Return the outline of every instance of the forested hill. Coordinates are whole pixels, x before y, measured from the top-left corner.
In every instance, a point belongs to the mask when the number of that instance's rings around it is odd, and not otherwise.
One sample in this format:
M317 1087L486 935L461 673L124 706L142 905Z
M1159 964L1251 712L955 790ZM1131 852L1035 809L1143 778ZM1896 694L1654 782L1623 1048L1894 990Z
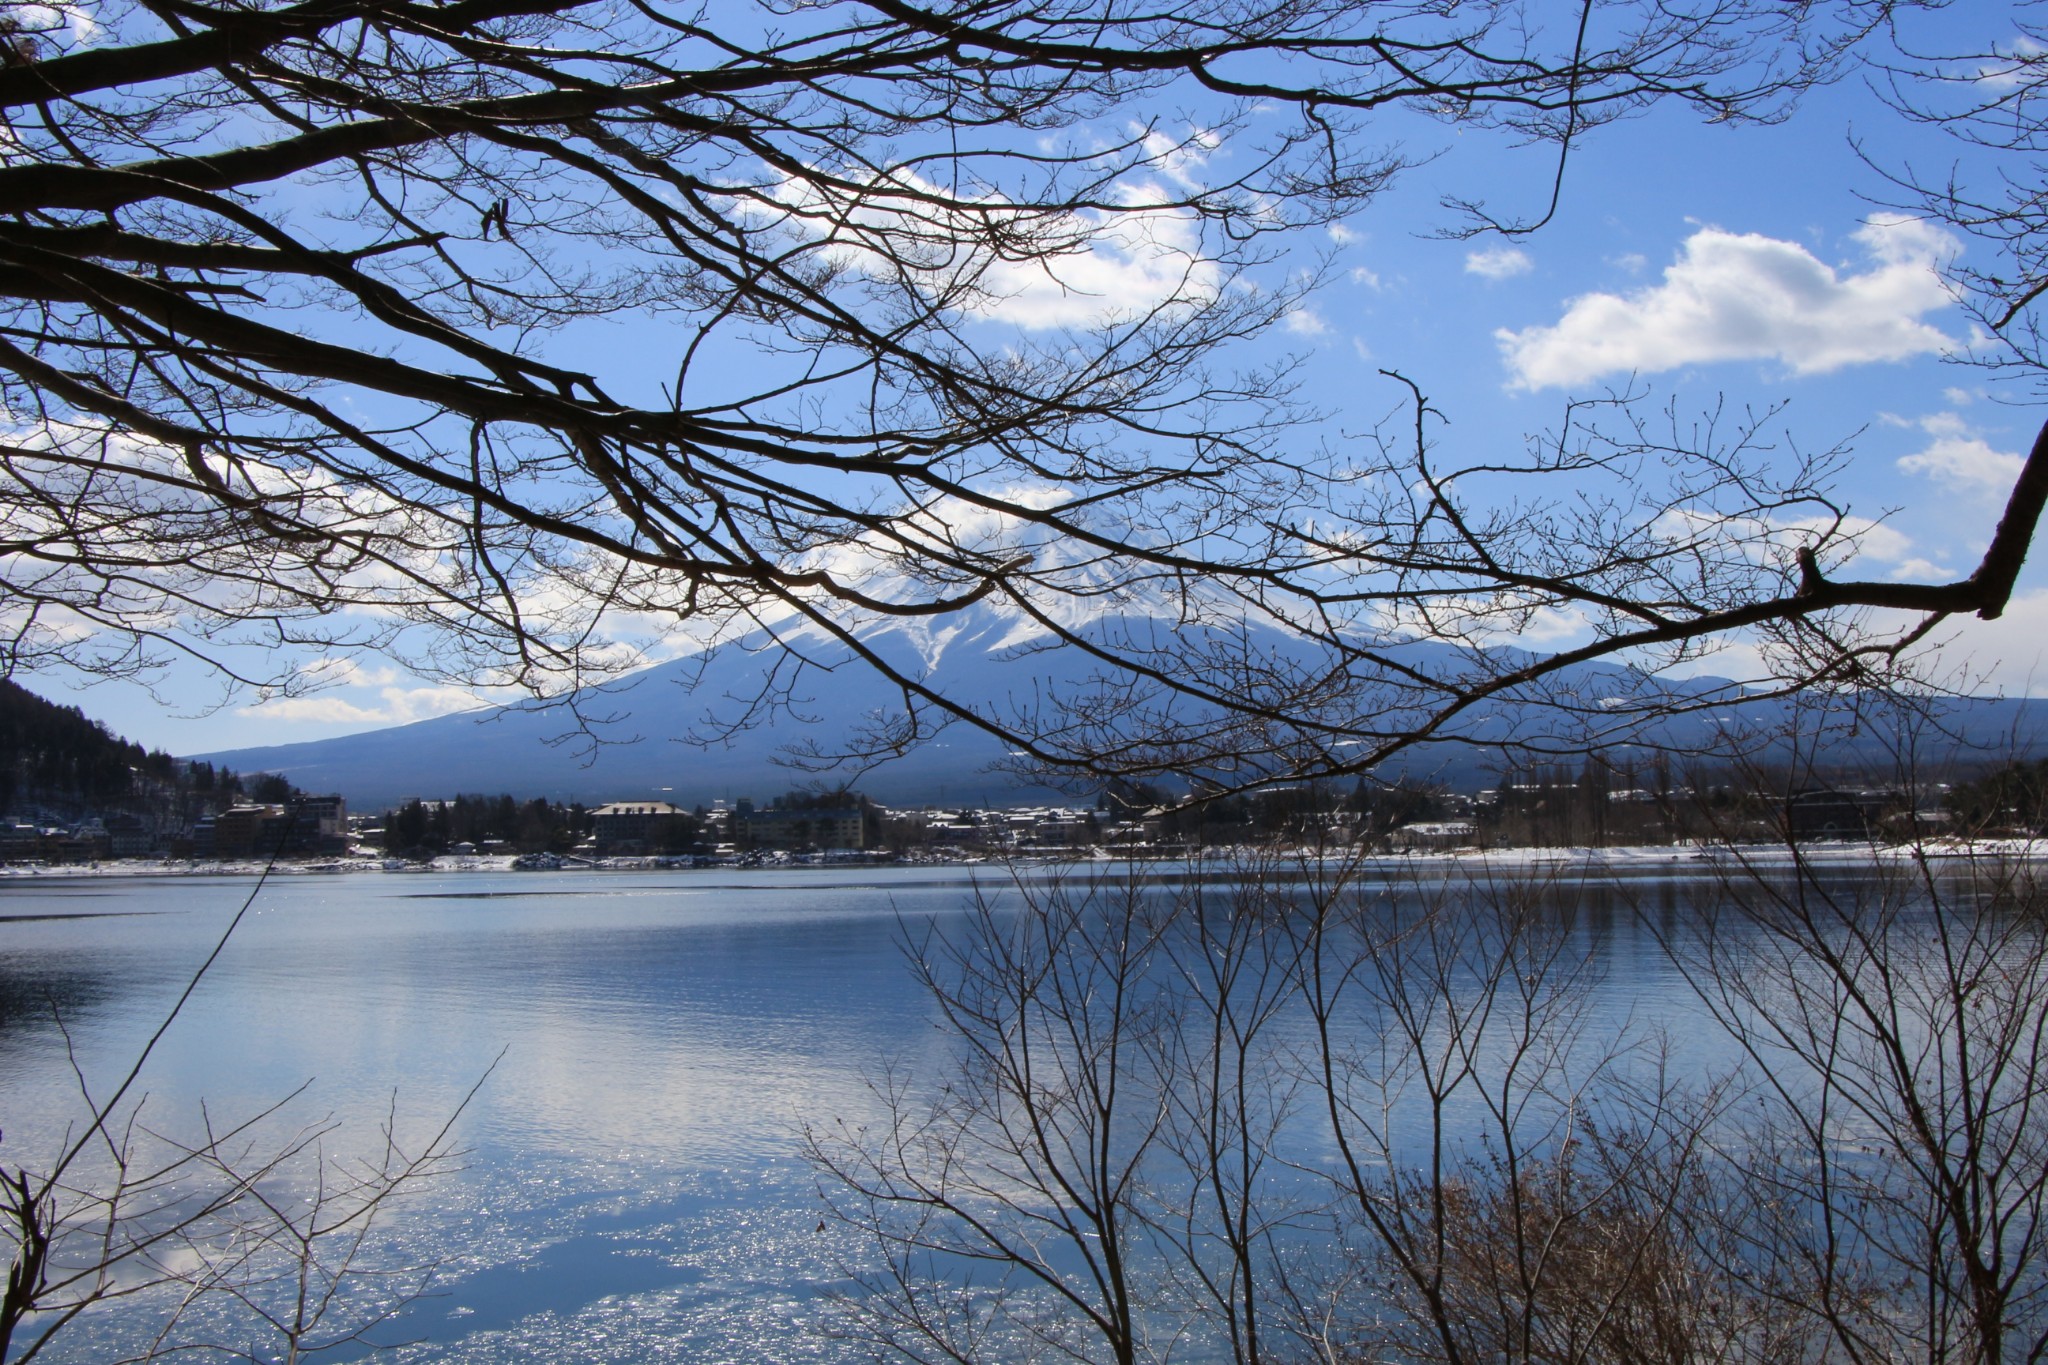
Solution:
M0 813L28 814L39 810L61 815L129 810L140 815L165 805L181 805L194 800L206 805L241 793L241 783L233 773L202 763L183 765L166 752L152 751L118 737L77 708L53 703L8 680L0 680Z

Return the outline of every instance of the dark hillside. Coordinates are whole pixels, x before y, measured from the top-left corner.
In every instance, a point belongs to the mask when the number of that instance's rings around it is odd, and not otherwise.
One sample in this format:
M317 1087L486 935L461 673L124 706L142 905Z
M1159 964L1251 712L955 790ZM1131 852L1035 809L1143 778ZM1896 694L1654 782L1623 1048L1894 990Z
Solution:
M242 783L232 772L204 762L183 765L166 752L151 751L119 737L78 708L53 703L8 680L0 679L0 812L23 813L42 811L65 816L123 811L135 814L183 813L185 807L209 808L242 795Z

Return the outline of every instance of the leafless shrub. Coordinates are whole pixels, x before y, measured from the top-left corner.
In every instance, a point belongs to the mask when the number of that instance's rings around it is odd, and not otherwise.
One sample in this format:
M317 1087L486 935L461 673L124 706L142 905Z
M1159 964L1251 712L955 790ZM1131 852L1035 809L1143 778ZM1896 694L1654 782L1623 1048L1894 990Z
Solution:
M1816 863L1795 845L1786 856L1729 852L1688 917L1643 917L1696 996L1678 1015L1722 1060L1703 1073L1696 1051L1637 1023L1600 975L1600 945L1575 911L1577 887L1541 876L1376 880L1350 857L1196 870L1172 883L1017 884L1014 907L983 900L968 934L918 941L918 962L958 1065L941 1084L895 1071L882 1082L889 1118L875 1130L814 1131L811 1145L835 1213L868 1236L879 1255L859 1269L847 1319L869 1344L912 1359L1165 1359L1187 1351L1240 1361L1717 1365L1920 1360L1988 1365L2048 1355L2048 1273L2039 1220L2048 1191L2048 920L2025 862L1954 859L1908 846L1859 869Z

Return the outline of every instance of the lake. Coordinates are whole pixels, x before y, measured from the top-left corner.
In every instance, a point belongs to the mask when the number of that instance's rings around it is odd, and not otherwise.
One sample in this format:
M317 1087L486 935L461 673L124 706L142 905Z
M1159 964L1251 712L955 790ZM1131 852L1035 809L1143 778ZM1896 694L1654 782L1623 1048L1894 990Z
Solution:
M862 1250L836 1223L821 1229L816 1180L799 1153L800 1125L875 1117L868 1081L886 1060L934 1076L947 1044L897 945L901 928L956 921L970 901L973 874L1002 889L999 869L805 869L774 871L280 875L272 878L144 1072L146 1124L177 1136L253 1114L304 1085L306 1091L261 1131L272 1139L333 1115L328 1157L376 1151L387 1112L402 1141L423 1140L476 1089L452 1129L466 1160L381 1224L372 1253L394 1265L438 1261L433 1290L378 1339L411 1342L386 1359L462 1362L829 1361L848 1354L827 1332L840 1260ZM66 1033L88 1086L101 1095L114 1083L252 888L246 877L14 878L0 884L0 1159L34 1168L84 1112L65 1048ZM1581 926L1601 944L1600 1013L1641 1022L1692 1008L1649 932L1625 909L1600 900ZM126 1305L97 1311L70 1328L52 1360L102 1361L136 1341L150 1310ZM1653 917L1683 914L1685 882L1671 870L1638 882ZM360 1357L352 1344L323 1359Z

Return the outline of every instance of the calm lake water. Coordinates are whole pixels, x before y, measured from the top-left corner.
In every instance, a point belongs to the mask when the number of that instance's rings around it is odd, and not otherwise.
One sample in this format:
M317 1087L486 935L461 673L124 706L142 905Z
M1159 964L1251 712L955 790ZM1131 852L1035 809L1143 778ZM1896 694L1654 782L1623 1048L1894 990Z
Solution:
M145 1071L147 1122L175 1135L256 1112L304 1084L306 1091L267 1133L334 1116L329 1156L375 1151L387 1111L404 1139L425 1137L483 1080L453 1131L469 1154L462 1168L402 1207L372 1249L378 1256L441 1262L434 1289L384 1339L413 1342L384 1359L451 1362L836 1361L846 1353L826 1333L838 1256L858 1253L835 1226L821 1231L816 1183L797 1152L801 1123L867 1119L877 1111L865 1082L887 1058L935 1074L946 1044L899 951L899 927L959 918L972 895L969 869L305 876L274 877ZM110 1088L252 888L248 878L150 879L13 879L0 885L0 1160L35 1167L84 1111L51 1006L59 1012L88 1085ZM1690 1006L1650 935L1625 909L1596 910L1583 921L1607 961L1599 1008L1619 1020L1682 1013ZM55 1360L102 1361L143 1327L143 1310L120 1307L77 1324ZM1683 914L1683 883L1648 880L1638 890L1658 914Z

